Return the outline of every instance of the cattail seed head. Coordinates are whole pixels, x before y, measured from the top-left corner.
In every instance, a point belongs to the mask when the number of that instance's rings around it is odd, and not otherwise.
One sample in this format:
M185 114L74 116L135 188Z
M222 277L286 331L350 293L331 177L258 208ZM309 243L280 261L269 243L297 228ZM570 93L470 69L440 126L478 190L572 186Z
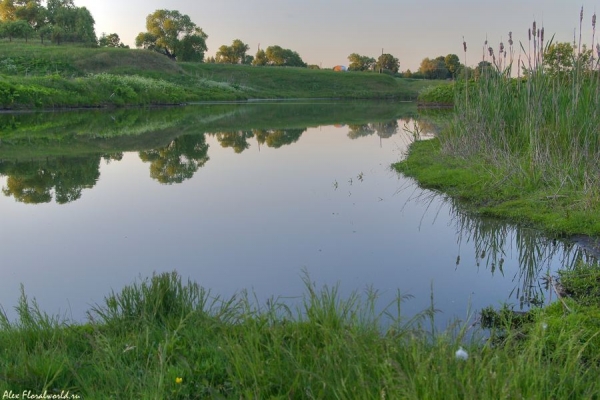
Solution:
M533 24L533 28L532 30L535 37L535 34L537 30L536 25L536 21L534 21Z
M582 22L583 18L583 6L581 7L580 16L580 23Z
M513 46L512 33L513 32L509 32L509 40L508 42L510 46Z
M594 13L592 17L592 26L594 30L596 26L596 14Z
M528 31L529 41L531 41L531 29L530 27Z
M544 27L542 27L541 30L541 40L543 43L544 39Z
M493 49L492 47L488 47L488 51L490 56L493 56L494 52L493 53Z
M596 47L597 54L600 59L600 44L597 44Z
M503 42L500 42L499 48L499 52L502 53L504 52L504 46Z
M467 45L465 39L464 41L464 36L463 39L463 45L464 51L466 54L467 50Z

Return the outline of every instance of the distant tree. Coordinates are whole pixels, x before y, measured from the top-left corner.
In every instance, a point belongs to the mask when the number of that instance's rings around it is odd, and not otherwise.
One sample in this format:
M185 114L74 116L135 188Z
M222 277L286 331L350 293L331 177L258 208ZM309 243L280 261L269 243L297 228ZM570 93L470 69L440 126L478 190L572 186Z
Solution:
M232 44L231 48L234 56L236 60L236 62L244 63L244 62L246 58L246 52L248 51L250 47L239 39L235 39Z
M584 45L580 53L578 54L578 49L570 43L562 43L554 43L547 47L543 54L544 70L552 76L563 77L578 66L585 67L590 64L592 57L592 52Z
M410 69L408 69L402 74L404 78L411 78L413 74L412 73Z
M33 29L26 21L22 20L14 20L8 21L0 22L0 37L7 37L11 42L13 38L23 38L27 41L35 33Z
M265 51L261 49L259 49L256 54L252 63L253 65L262 66L267 65L268 60Z
M496 70L490 62L486 61L480 61L474 71L474 78L477 79L482 78L480 77L485 76L496 73Z
M64 41L77 42L97 45L97 39L94 28L95 22L91 14L87 8L83 7L76 7L72 0L47 0L47 7L45 12L40 11L37 24L38 33L42 40L46 37L50 37L53 42L59 44ZM43 32L39 31L44 28ZM33 3L32 7L36 6Z
M459 57L455 54L448 54L444 59L444 63L446 68L449 72L452 77L455 78L457 72L461 65Z
M98 46L101 47L113 47L128 48L129 46L124 45L121 41L119 35L116 33L112 33L108 35L107 36L104 32L101 37L98 40Z
M243 64L249 65L253 64L254 60L254 56L250 55L246 55L244 58Z
M246 60L246 53L249 49L249 46L238 39L235 39L231 46L222 45L219 49L216 54L216 62L221 63L229 63L233 64L244 63Z
M347 57L350 63L348 69L352 71L366 71L371 69L375 64L375 59L367 56L362 56L356 53L352 53Z
M269 46L266 50L265 53L267 60L267 65L280 66L285 66L306 67L306 63L302 60L298 53L289 49L285 49L277 45L273 46Z
M397 73L399 69L399 63L398 59L394 57L390 54L383 54L378 58L377 63L377 69L390 71L394 73Z
M167 56L172 60L185 61L203 61L204 53L207 49L206 44L207 35L195 24L191 20L189 16L183 15L178 11L170 10L157 10L153 13L148 15L146 21L146 26L147 32L140 32L136 38L136 47L140 47L158 52Z
M307 66L308 69L319 70L322 68L318 67L320 66L315 64L311 64Z
M40 0L15 0L15 15L17 19L26 21L32 28L37 29L41 28L46 22L47 15L46 10L42 5Z
M440 56L434 59L427 58L423 59L421 63L418 71L427 79L446 79L452 76L450 74L445 62L445 57Z

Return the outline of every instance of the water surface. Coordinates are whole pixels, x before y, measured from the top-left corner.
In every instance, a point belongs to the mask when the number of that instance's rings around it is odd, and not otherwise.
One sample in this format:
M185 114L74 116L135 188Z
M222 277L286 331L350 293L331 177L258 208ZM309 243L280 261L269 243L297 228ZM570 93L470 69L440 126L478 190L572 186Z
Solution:
M255 292L259 302L275 296L293 302L305 293L302 277L305 271L316 284L339 285L343 294L371 286L381 294L383 303L400 292L414 297L403 305L406 318L430 306L432 292L440 326L483 307L509 302L517 308L527 307L531 299L546 300L551 296L538 278L585 256L576 246L545 240L538 232L473 218L439 194L424 190L389 167L402 158L414 134L404 131L419 126L422 140L431 137L435 124L418 114L414 105L393 103L319 103L197 105L185 108L0 115L0 175L1 267L0 303L11 317L21 286L49 313L60 313L79 321L85 320L85 312L107 294L151 273L174 270L225 297L245 289Z

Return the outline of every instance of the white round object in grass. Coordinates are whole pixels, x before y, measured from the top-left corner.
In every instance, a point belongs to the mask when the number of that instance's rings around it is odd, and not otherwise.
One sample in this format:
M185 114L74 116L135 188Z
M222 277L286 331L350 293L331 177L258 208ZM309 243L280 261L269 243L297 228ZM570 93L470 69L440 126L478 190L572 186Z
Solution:
M457 359L463 360L467 360L468 358L468 353L461 347L459 347L455 354Z

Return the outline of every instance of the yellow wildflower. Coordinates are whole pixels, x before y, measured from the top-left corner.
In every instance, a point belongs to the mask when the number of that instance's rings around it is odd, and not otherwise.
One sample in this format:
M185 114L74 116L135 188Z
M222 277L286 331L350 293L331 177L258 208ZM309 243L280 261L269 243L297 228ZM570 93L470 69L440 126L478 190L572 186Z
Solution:
M175 382L177 384L181 384L183 380L184 379L180 377L176 377Z

